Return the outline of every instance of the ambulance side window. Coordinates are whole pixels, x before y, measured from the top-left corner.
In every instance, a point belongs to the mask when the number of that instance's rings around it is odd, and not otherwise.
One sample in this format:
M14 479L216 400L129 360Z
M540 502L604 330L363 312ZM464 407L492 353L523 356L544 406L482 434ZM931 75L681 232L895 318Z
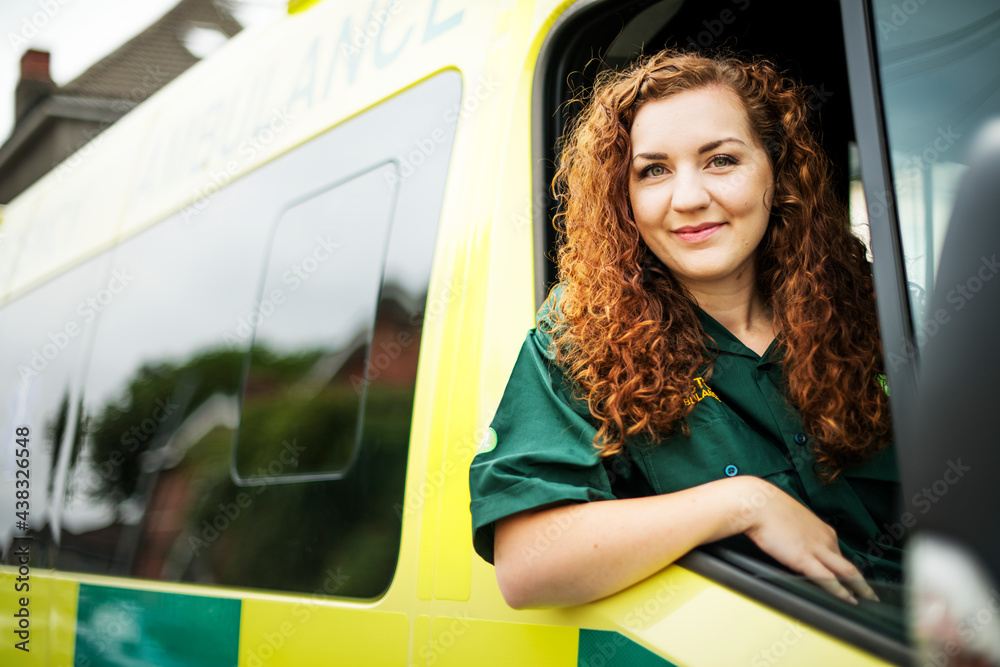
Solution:
M79 408L82 435L66 464L57 568L152 579L363 598L378 597L391 583L399 554L406 468L424 311L431 303L430 278L455 126L446 113L461 100L461 76L450 70L414 86L224 186L198 208L188 207L123 241L103 257L109 269L127 275L127 284L95 318L96 332Z

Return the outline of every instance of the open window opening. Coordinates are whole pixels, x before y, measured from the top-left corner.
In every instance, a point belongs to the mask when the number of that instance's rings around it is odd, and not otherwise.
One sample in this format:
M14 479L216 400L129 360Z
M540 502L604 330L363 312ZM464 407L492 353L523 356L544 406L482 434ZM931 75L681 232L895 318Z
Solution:
M557 165L559 141L601 70L624 67L639 57L668 47L712 53L721 50L764 57L809 87L811 122L834 166L835 190L844 206L851 211L854 230L867 243L867 223L864 210L840 9L836 0L822 0L806 5L788 0L768 3L752 3L748 0L635 0L631 2L594 1L577 3L557 21L542 48L534 78L533 143L537 305L541 304L557 277L556 255L558 239L553 221L558 209L551 188ZM713 547L699 549L682 559L681 564L888 660L903 663L909 659L902 614L898 608L860 613L815 594L810 583L747 557Z

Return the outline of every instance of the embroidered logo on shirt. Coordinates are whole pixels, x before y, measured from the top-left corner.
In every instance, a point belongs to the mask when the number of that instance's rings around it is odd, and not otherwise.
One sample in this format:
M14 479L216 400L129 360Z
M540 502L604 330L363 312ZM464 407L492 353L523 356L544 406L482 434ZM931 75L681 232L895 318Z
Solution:
M497 433L491 428L489 428L485 436L479 445L477 450L477 454L485 453L493 450L497 444Z
M702 377L697 377L692 380L692 393L684 399L684 405L693 405L710 396L721 403L721 401L715 393L707 384Z

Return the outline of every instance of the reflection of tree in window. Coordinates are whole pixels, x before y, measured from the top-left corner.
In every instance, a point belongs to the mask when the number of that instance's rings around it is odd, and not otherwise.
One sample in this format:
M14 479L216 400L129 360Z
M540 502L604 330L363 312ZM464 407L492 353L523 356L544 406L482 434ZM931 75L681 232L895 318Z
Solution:
M424 298L410 299L404 290L387 285L375 321L372 350L384 352L389 362L373 366L367 388L361 445L356 462L342 479L329 482L236 486L230 476L229 457L232 441L229 428L209 428L197 442L178 443L196 420L205 420L205 408L221 397L234 400L232 378L238 377L242 354L228 351L206 352L185 364L167 363L141 368L118 400L106 405L92 421L89 465L96 469L98 484L86 492L114 506L118 524L132 522L136 513L142 517L130 551L122 553L127 536L120 533L115 561L104 567L136 576L313 591L338 567L353 573L337 594L375 596L392 575L401 522L392 509L399 501L408 443L422 315L413 309ZM366 344L356 346L325 385L317 386L318 369L332 369L316 352L296 355L260 354L256 360L259 380L247 387L256 405L242 442L250 452L270 449L269 435L295 431L304 435L297 443L319 443L302 451L322 453L326 445L344 440L336 430L342 426L353 436L357 425L357 391L349 379L364 376ZM189 400L169 399L176 408L148 437L139 426L155 412L164 416L163 397L175 397L189 394ZM282 553L288 567L277 569L262 553Z

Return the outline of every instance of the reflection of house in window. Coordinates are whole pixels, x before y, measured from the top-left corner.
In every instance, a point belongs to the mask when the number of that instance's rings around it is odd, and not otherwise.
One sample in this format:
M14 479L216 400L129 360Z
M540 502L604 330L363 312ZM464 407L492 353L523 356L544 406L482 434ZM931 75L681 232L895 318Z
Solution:
M48 52L29 50L21 58L21 77L15 93L15 125L5 144L0 149L0 203L7 203L45 174L81 148L133 108L203 58L242 28L227 7L228 3L209 0L182 0L169 12L145 30L65 85L57 86L51 79Z
M375 319L368 375L368 382L400 386L411 386L415 384L422 318L423 294L419 302L403 290L394 285L385 285L382 290L380 302ZM315 393L331 382L335 377L346 378L355 389L364 383L367 346L367 332L361 330L346 347L319 358L295 389L307 393Z
M376 317L368 374L368 382L397 386L415 386L420 337L424 316L423 308L426 295L422 294L416 297L392 284L383 285L380 305Z

